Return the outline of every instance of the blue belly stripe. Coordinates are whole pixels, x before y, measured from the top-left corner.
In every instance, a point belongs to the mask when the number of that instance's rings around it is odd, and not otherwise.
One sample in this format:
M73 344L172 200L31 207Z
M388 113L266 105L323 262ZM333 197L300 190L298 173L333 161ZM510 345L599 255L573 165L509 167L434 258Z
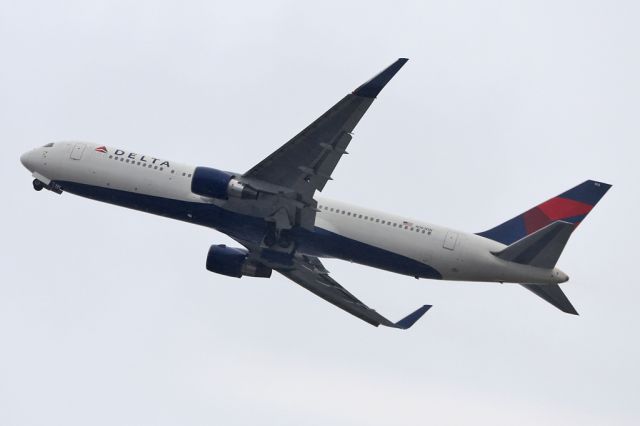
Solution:
M266 231L266 223L260 218L234 213L212 204L183 201L67 181L59 181L64 191L87 198L212 228L236 238L260 244ZM430 266L407 257L343 236L315 226L314 231L298 228L293 231L293 238L298 244L298 252L319 257L337 258L405 275L424 278L441 279L442 275Z

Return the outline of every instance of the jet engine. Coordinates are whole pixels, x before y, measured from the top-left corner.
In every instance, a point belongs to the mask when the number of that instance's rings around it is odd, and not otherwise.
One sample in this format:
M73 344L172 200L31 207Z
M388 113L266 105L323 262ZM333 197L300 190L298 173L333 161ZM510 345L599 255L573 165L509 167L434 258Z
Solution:
M231 173L207 167L196 167L192 177L191 188L192 192L199 195L221 199L227 199L231 197L246 199L257 199L258 193L256 190L240 182Z
M228 276L239 278L243 276L260 277L269 278L273 270L261 264L248 259L248 253L247 249L228 247L225 245L212 245L209 250L206 262L206 269L212 272Z

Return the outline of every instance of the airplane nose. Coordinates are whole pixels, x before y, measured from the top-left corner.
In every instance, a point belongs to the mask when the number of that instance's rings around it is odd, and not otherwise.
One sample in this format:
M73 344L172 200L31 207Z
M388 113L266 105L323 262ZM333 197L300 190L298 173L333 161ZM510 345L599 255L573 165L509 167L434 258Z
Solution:
M30 156L30 152L25 152L27 153L22 154L20 158L20 160L24 167L31 171L31 165Z

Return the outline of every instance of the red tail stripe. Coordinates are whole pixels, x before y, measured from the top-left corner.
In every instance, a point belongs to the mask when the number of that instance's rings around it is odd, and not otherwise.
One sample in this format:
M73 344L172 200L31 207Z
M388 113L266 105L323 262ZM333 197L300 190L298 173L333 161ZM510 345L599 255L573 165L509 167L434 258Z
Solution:
M565 198L557 197L544 202L537 207L552 221L560 220L572 217L584 215L588 214L592 210L593 206L577 201Z

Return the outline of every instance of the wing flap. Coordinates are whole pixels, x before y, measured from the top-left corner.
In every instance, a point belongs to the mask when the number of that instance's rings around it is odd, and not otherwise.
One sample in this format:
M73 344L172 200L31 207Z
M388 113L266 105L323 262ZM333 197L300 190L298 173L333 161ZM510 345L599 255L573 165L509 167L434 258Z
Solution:
M322 190L345 151L351 140L350 133L355 127L373 101L372 99L360 97L353 95L348 95L340 101L306 128L274 152L243 175L248 178L263 180L276 185L290 188L299 193L312 197L315 190Z

